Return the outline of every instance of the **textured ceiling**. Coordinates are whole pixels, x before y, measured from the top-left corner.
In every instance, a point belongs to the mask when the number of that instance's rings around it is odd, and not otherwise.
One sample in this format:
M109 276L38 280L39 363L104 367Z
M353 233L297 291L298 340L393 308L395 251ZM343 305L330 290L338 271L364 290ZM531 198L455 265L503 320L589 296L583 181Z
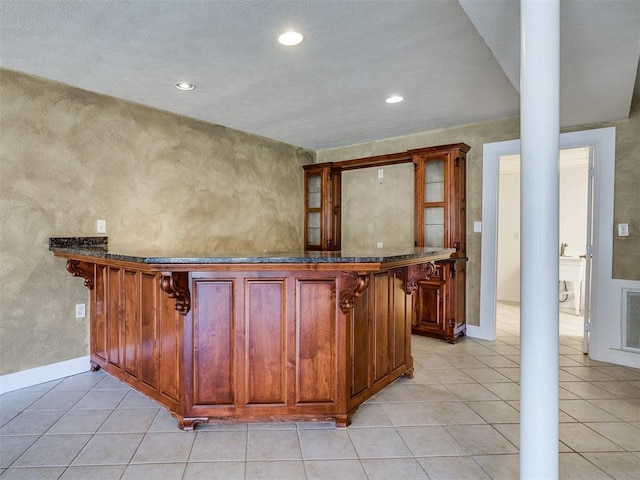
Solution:
M0 67L9 68L315 150L330 148L514 115L519 112L519 3L513 0L390 0L380 1L334 0L232 1L162 0L107 1L51 0L0 0ZM616 120L628 117L640 54L640 2L636 0L562 0L561 5L561 122L564 126ZM278 34L292 27L305 34L305 40L299 47L283 47L276 42ZM173 85L180 80L194 82L198 87L192 92L179 92ZM406 97L404 103L388 105L383 100L393 93Z

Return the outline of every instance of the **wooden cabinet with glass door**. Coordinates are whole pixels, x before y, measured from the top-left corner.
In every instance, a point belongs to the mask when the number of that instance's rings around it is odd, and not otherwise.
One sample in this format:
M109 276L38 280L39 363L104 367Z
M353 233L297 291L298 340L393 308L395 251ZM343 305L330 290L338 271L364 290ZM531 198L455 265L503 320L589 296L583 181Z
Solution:
M341 245L341 212L340 208L341 188L341 170L333 169L331 163L304 166L305 196L305 209L304 242L305 250L319 250L324 251L339 250Z
M419 247L432 247L455 248L456 252L449 260L438 262L436 270L432 276L420 282L415 299L416 313L411 331L416 334L441 338L453 343L466 332L465 309L466 258L465 169L466 154L470 147L463 143L410 151L415 167L415 244Z

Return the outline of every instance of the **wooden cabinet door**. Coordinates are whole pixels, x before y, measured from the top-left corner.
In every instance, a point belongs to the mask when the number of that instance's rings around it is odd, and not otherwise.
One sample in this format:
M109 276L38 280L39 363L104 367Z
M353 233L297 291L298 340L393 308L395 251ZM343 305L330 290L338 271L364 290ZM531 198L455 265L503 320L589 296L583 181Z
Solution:
M456 338L466 333L465 308L466 259L462 258L442 262L436 265L436 273L427 280L419 282L418 289L415 294L415 316L412 328L414 334L432 336L446 340L450 343L455 343Z
M449 312L447 321L446 336L446 340L453 343L458 336L466 334L466 297L465 299L466 291L465 287L466 281L466 259L458 259L450 262L449 271L449 282L450 286L449 295Z
M445 331L446 327L447 309L447 284L445 279L446 269L443 265L437 265L435 274L428 279L419 282L414 301L415 315L413 326L413 332L419 334L434 334L438 336Z

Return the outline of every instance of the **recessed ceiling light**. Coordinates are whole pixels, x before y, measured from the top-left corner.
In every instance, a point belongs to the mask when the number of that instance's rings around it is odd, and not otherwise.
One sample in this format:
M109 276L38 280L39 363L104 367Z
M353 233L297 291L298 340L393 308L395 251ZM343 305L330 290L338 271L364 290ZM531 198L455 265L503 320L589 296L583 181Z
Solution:
M180 90L186 91L190 91L195 89L195 85L191 83L185 82L179 82L174 86Z
M405 99L401 96L395 95L388 97L385 101L390 104L402 102Z
M304 39L303 35L297 32L289 31L279 36L278 40L282 45L289 46L295 46L300 44Z

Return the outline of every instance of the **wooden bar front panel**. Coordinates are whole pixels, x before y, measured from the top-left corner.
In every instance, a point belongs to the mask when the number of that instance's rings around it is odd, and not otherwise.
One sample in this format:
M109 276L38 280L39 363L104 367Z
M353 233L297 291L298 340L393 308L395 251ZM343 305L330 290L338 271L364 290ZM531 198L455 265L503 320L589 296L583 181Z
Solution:
M256 420L289 415L318 420L326 415L337 414L340 403L338 389L347 382L338 379L339 354L337 302L337 275L293 272L261 273L224 273L204 272L192 274L192 311L185 317L192 327L185 329L185 345L192 345L193 352L185 366L185 371L193 371L193 378L188 383L192 392L187 396L184 414L187 424L205 418L220 419L242 417ZM325 405L318 413L318 405Z
M391 338L390 337L392 325L389 316L389 277L386 271L378 274L373 274L373 318L374 322L372 330L373 338L374 355L373 368L373 380L374 384L386 377L390 370L390 358L389 358Z
M94 265L94 287L92 291L91 299L90 348L94 362L102 367L107 364L107 343L106 320L105 293L106 284L105 277L107 267L100 265Z
M338 270L204 271L185 273L157 272L120 265L95 264L91 324L91 355L94 363L166 406L178 420L181 427L190 428L199 423L216 421L315 420L335 419L338 425L348 425L350 416L361 403L402 375L412 373L410 333L413 312L411 296L406 293L406 269L400 268L363 273L343 272ZM189 310L177 291L187 289Z
M393 360L392 369L393 371L404 368L411 359L411 327L413 318L412 297L406 294L405 287L405 281L401 271L395 270L391 272L391 287L390 316L393 320L392 341L392 347L393 355L389 357Z
M298 300L296 318L296 373L297 388L296 403L337 403L337 360L336 292L336 279L327 279L311 280L297 279L297 296Z
M193 297L194 301L193 318L193 331L189 333L193 336L193 405L234 405L236 398L235 379L237 375L236 368L236 345L233 301L235 281L227 279L213 280L198 278L193 283Z
M121 303L122 297L121 269L109 268L107 271L107 310L109 313L107 317L107 359L110 364L120 368L120 329L123 325L123 309Z
M94 269L94 286L91 297L91 360L93 365L102 368L173 410L177 410L181 400L182 384L180 374L183 336L180 317L172 301L159 290L160 274L144 272L107 265L95 264Z
M413 361L411 355L411 327L413 316L412 297L405 292L405 269L393 269L369 274L369 286L357 300L353 310L349 316L349 329L347 336L350 347L350 362L348 367L350 384L350 407L355 407L388 385L403 374L412 375L413 369Z
M160 306L160 312L158 326L158 351L159 355L158 368L158 377L159 381L158 388L159 393L177 404L181 400L180 360L182 353L182 340L183 336L182 321L182 316L176 312L174 301L166 295L158 295Z
M350 399L359 398L360 395L365 394L371 386L371 360L370 362L372 348L371 335L371 331L373 323L369 315L370 304L369 297L371 290L367 287L355 304L353 309L348 315L349 326L348 333L348 340L350 357L348 366L350 386Z
M286 286L284 279L262 280L248 279L245 284L246 297L245 304L244 328L245 334L245 365L246 397L245 404L274 404L285 405L287 401L287 356L288 352L287 333Z
M159 359L157 342L158 340L158 332L157 328L158 320L158 305L160 292L158 288L158 280L157 275L142 274L142 284L140 301L141 305L141 345L140 343L141 355L140 362L141 374L140 381L152 389L157 391L158 381L158 373Z
M140 282L141 274L138 272L127 270L124 275L125 291L131 293L125 296L124 303L124 317L123 346L124 362L123 367L126 374L137 379L139 370L138 361L140 357L138 351L141 336L140 329L141 325L140 318L140 306L137 300L140 296Z

